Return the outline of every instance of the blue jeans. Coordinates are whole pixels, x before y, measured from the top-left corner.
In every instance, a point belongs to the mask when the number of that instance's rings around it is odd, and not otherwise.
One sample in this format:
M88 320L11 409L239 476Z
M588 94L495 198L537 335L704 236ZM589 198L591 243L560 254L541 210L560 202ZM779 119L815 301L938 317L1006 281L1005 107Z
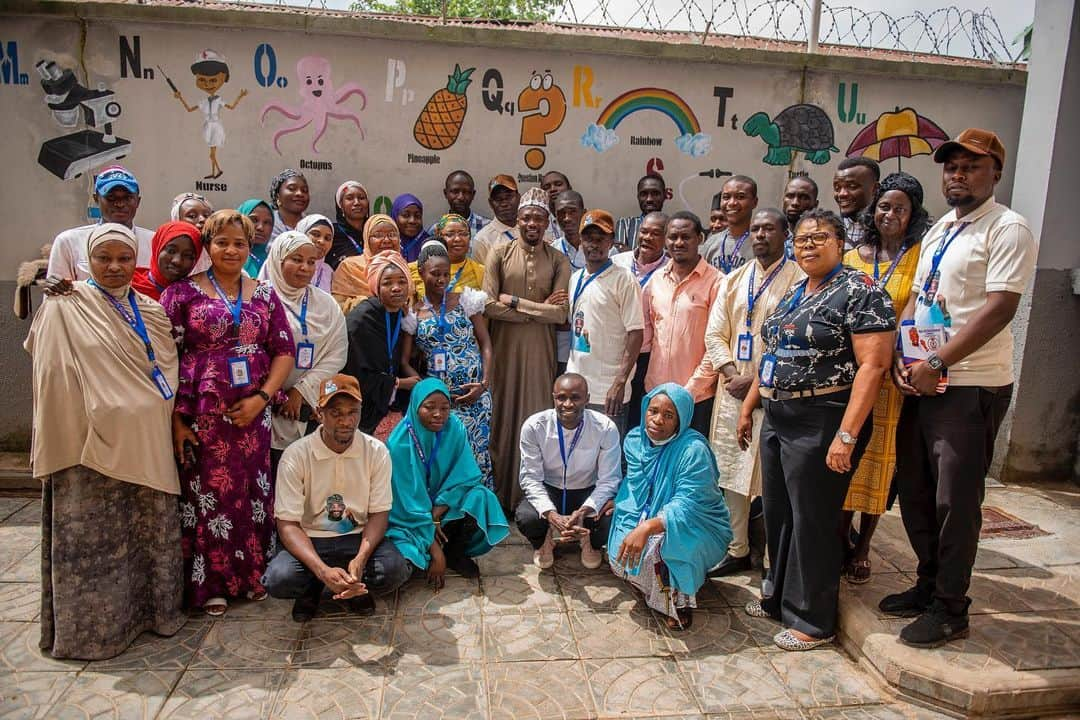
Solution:
M321 594L324 586L316 577L314 573L283 547L269 563L262 582L268 593L275 598L293 599L308 596L317 596ZM410 578L413 568L390 539L383 539L376 547L365 567L361 580L372 594L380 595L393 592ZM362 534L352 534L323 538L315 537L309 538L321 560L329 566L345 569L358 553Z

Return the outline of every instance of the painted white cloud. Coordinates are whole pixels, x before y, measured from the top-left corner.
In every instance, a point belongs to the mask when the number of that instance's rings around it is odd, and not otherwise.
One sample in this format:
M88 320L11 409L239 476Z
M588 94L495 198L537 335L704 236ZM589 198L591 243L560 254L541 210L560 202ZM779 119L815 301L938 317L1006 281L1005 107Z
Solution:
M619 143L619 138L615 131L594 123L589 125L580 140L582 146L593 149L602 153Z
M687 133L675 139L675 144L680 151L693 157L702 157L711 151L711 136L704 133L693 134Z

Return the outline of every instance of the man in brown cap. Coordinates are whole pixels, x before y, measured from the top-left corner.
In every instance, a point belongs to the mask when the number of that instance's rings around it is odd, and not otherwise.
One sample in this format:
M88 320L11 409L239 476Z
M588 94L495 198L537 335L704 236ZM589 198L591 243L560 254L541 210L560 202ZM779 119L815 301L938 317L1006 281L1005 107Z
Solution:
M892 374L905 399L897 431L897 479L904 525L918 560L916 587L884 597L880 609L894 616L918 618L900 631L900 640L915 647L934 647L968 634L969 583L978 545L985 477L992 459L996 435L1011 398L1013 378L1011 321L1035 268L1038 246L1024 218L995 200L994 190L1001 177L1007 153L998 137L988 130L968 129L938 148L933 158L943 166L942 191L951 209L929 230L922 243L911 299L901 315L901 336L914 329L921 337L945 340L932 352L908 350L912 357L898 355Z

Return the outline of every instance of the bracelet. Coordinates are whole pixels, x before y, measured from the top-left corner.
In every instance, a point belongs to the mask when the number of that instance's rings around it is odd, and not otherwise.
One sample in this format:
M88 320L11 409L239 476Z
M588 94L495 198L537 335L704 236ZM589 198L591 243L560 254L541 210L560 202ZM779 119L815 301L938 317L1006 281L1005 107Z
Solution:
M270 404L271 400L270 396L266 392L259 388L254 394L262 398L268 406Z
M510 308L516 310L519 303L519 299L517 295L511 297Z
M441 521L439 520L433 520L434 525L437 526L441 526Z

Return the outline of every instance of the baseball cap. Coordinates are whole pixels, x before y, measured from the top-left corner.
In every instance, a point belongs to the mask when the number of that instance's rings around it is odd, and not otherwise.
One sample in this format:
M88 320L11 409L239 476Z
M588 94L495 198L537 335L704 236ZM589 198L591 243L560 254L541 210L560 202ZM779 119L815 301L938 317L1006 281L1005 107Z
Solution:
M589 226L594 226L598 227L607 234L612 234L614 231L614 221L613 217L608 211L601 209L594 209L586 212L582 218L580 225L579 231L582 232Z
M994 157L1002 167L1004 167L1006 152L1002 143L994 132L976 128L964 129L954 140L947 141L937 148L933 157L936 162L942 163L951 151L959 147L964 149L974 154Z
M324 408L335 395L344 394L362 402L362 398L360 388L357 379L352 376L344 374L338 374L323 381L320 385L320 395L318 403L318 408Z
M512 176L505 174L499 174L492 178L489 183L489 194L493 193L497 187L503 187L511 190L517 193L518 189L516 180Z
M121 186L133 194L139 194L139 187L136 178L125 168L119 165L106 167L96 175L94 189L97 196L105 196L113 189Z

